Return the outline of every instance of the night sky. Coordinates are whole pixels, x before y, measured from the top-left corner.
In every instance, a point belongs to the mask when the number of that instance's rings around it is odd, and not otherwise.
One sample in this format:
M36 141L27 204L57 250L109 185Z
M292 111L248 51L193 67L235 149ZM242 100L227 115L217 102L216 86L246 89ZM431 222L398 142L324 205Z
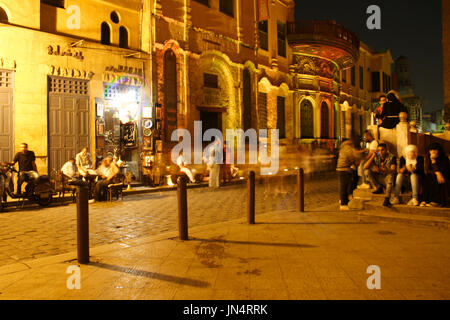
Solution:
M433 0L414 1L406 0L374 0L370 1L364 0L295 0L296 6L296 19L334 20L354 32L363 42L376 51L390 49L394 60L401 55L408 57L411 69L412 82L415 88L415 93L423 98L423 112L428 112L443 108L443 88L442 33L441 0ZM366 12L368 7L373 4L381 7L381 30L369 30L365 24L369 16Z

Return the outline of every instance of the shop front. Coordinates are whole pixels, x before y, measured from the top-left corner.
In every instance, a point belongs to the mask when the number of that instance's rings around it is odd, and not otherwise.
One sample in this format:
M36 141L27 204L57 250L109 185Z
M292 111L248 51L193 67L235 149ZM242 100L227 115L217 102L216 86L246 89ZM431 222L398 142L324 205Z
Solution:
M103 98L95 98L96 110L96 155L98 164L104 158L109 156L113 157L116 161L124 162L124 172L129 182L133 180L142 181L142 169L146 166L145 161L148 160L146 156L152 149L152 141L147 138L153 126L152 113L152 107L145 106L142 99L144 87L140 85L129 85L124 83L128 80L125 77L124 81L103 82Z

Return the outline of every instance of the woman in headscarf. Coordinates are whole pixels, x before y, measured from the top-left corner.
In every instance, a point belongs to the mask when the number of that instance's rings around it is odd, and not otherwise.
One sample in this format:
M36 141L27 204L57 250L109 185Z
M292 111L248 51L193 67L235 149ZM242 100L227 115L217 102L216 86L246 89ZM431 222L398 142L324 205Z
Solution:
M379 116L384 120L380 126L387 129L391 129L395 128L398 123L400 122L399 117L399 112L404 112L408 113L407 108L401 103L397 92L391 89L387 95L388 102L384 103L382 114Z
M420 202L419 201L419 194L421 182L423 181L424 169L424 159L422 156L418 156L418 148L414 145L409 145L405 147L404 155L400 159L400 164L397 171L398 173L396 179L395 191L395 196L392 203L397 205L399 202L399 197L401 190L403 186L410 186L412 191L412 199L406 205L413 206L418 206Z
M428 148L424 165L425 174L424 193L424 200L419 206L427 206L434 207L446 205L447 192L446 188L448 187L450 178L450 162L448 157L444 152L442 146L438 143L432 143Z

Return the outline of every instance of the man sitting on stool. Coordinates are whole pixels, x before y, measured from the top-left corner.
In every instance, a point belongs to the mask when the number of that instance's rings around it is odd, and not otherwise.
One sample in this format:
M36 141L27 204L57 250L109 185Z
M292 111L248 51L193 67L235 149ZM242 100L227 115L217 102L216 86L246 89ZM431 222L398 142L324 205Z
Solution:
M119 173L119 169L113 161L112 157L108 157L103 160L101 166L97 170L98 175L100 180L96 183L94 191L94 199L90 200L90 204L97 201L105 201L106 197L107 189L108 185L112 183L112 179Z
M366 175L367 179L376 189L373 194L383 194L383 186L387 187L386 188L386 194L383 206L391 207L390 199L391 193L393 186L394 180L394 176L396 173L396 157L389 153L386 143L380 143L377 148L377 152L372 154L372 155L367 161L364 166L364 171Z

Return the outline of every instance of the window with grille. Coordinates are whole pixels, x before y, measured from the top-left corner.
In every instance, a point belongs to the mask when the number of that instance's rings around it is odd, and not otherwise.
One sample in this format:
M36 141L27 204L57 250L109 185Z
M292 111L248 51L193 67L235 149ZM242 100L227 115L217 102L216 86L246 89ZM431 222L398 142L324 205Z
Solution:
M140 87L121 84L115 83L108 83L104 82L103 85L104 98L107 99L121 99L124 95L128 96L130 100L134 98L134 101L141 101ZM133 95L129 94L131 93L135 93Z
M0 88L12 88L13 83L12 82L12 76L13 72L11 71L4 70L0 70Z
M210 6L209 4L209 0L192 0L199 3L200 3L209 7Z
M279 138L283 140L286 136L285 131L285 98L278 95L277 100L277 128L279 131Z
M342 82L345 83L347 82L347 70L342 70Z
M261 21L258 23L259 39L259 47L264 50L268 50L268 20L263 20L265 21Z
M218 75L214 74L206 73L204 73L204 87L209 88L214 88L218 89L219 88L218 81Z
M259 129L267 129L267 93L259 92L258 95L258 123Z
M89 95L88 84L88 80L76 79L67 78L61 77L49 77L49 93L58 94L65 94L84 95Z
M41 3L61 8L65 8L65 0L41 0Z
M364 74L363 67L360 66L359 69L359 75L360 89L364 89Z
M351 69L351 85L354 86L356 85L356 77L355 73L355 69L354 65Z
M380 74L377 70L376 72L372 72L372 92L380 92Z
M234 0L219 0L219 9L221 12L226 14L232 17L234 17Z
M304 100L301 104L301 115L300 113L301 120L300 118L301 124L301 137L304 138L313 138L314 136L314 132L313 111L313 107L310 101L308 100Z
M278 48L278 55L284 57L286 57L286 24L279 21L278 20L277 24Z

